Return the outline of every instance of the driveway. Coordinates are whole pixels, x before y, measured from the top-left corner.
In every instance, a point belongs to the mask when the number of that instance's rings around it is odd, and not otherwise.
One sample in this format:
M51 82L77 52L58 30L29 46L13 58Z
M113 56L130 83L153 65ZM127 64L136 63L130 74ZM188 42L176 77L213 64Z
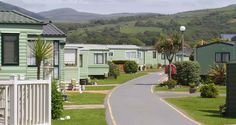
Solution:
M107 121L109 125L194 125L196 124L192 122L179 113L162 101L160 100L161 98L156 94L151 93L151 86L157 83L163 76L159 73L153 73L130 81L126 83L114 90L112 94L108 97L107 102L108 107L110 107L110 111L108 110L106 115L107 117Z

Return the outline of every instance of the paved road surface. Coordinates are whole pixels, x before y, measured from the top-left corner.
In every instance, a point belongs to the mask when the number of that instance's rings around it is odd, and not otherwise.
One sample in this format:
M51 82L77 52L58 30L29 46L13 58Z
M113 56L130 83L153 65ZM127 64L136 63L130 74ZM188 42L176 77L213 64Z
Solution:
M162 76L158 73L154 73L149 75L148 75L128 82L114 91L109 99L110 104L112 113L113 114L116 125L195 125L194 123L189 120L178 113L176 111L160 100L160 97L156 94L151 93L151 86L157 83L158 79ZM109 112L107 112L107 120L109 125L112 125L112 121Z

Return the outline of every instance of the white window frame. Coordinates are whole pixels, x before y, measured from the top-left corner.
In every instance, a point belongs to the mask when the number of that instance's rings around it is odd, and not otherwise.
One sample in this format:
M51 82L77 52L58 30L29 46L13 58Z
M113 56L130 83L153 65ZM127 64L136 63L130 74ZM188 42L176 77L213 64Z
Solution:
M64 62L65 66L77 66L77 49L65 49L64 52ZM75 57L70 59L72 60L71 61L67 61L70 60L68 57L70 57L73 56ZM65 54L68 54L69 53L65 51L71 51L71 54L70 52L69 56ZM74 55L72 55L72 50L73 52Z
M136 59L137 57L137 51L125 51L125 58L128 59ZM129 53L131 53L135 54L133 57L130 55L127 54Z
M94 53L94 64L106 64L107 62L107 53ZM102 59L100 61L102 62L98 62L99 60L98 59L98 55L102 56Z

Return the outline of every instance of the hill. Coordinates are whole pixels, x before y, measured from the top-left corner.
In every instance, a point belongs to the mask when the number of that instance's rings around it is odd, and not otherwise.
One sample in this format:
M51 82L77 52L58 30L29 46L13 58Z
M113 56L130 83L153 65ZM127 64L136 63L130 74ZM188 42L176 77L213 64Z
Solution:
M194 44L200 40L213 41L220 36L221 33L236 33L236 5L232 5L226 7L193 11L184 12L170 15L148 15L121 17L117 19L104 20L100 20L90 21L90 23L82 24L56 24L61 28L67 33L69 42L86 43L108 43L117 44L122 43L122 40L127 43L127 40L134 40L134 38L139 40L138 43L140 44L142 43L146 45L153 45L158 36L158 34L162 33L167 34L175 32L178 33L180 25L185 25L187 29L186 28L185 35L185 40L190 44ZM120 41L114 41L114 39L120 39Z
M99 19L97 18L101 19L103 15L91 13L79 12L73 9L69 8L59 8L61 9L56 9L48 11L40 12L38 14L47 18L53 21L58 22L77 22L87 20Z
M86 22L92 20L106 19L107 20L112 19L116 19L120 17L138 16L145 15L157 15L159 14L151 13L123 13L105 14L97 14L93 13L79 12L73 9L69 8L58 8L60 9L56 9L48 11L39 12L38 14L51 20L55 22L59 22L70 23Z
M32 12L27 10L13 5L6 3L5 3L1 1L0 2L0 10L14 10L22 13L33 17L37 19L42 19L40 20L44 19L45 19L45 18L36 13Z

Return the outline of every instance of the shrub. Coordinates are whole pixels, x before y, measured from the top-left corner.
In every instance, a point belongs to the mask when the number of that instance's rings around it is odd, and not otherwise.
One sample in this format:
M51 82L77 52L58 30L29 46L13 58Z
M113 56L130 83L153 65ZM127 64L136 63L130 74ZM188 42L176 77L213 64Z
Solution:
M197 85L194 83L190 83L189 86L189 93L195 93L197 90Z
M225 116L226 115L226 111L227 109L226 104L221 105L219 107L219 111L221 115Z
M199 77L200 71L200 67L198 63L197 62L189 61L186 61L182 62L176 62L175 65L177 69L177 74L172 78L176 80L178 84L185 85L189 85L189 83L198 83L200 79L200 75Z
M207 84L203 85L200 89L201 97L206 98L216 98L219 94L218 90L214 83L210 83L212 84Z
M109 77L112 77L116 79L120 74L119 67L115 64L113 62L109 61L108 63L109 67L109 74L108 72Z
M124 69L125 73L136 73L138 70L138 64L134 61L127 61L124 66Z
M127 60L113 60L112 62L115 64L124 64L129 61Z
M212 66L209 71L208 75L211 77L215 84L225 85L226 83L226 65L224 64L219 64Z
M158 63L157 68L159 68L157 69L162 68L162 64Z
M63 102L62 93L58 91L58 89L56 81L54 81L56 80L52 81L52 85L51 88L52 86L51 93L51 107L52 109L51 108L52 119L57 119L61 117L63 109Z
M177 83L175 80L169 80L164 82L161 84L168 86L169 89L175 88L175 87Z

